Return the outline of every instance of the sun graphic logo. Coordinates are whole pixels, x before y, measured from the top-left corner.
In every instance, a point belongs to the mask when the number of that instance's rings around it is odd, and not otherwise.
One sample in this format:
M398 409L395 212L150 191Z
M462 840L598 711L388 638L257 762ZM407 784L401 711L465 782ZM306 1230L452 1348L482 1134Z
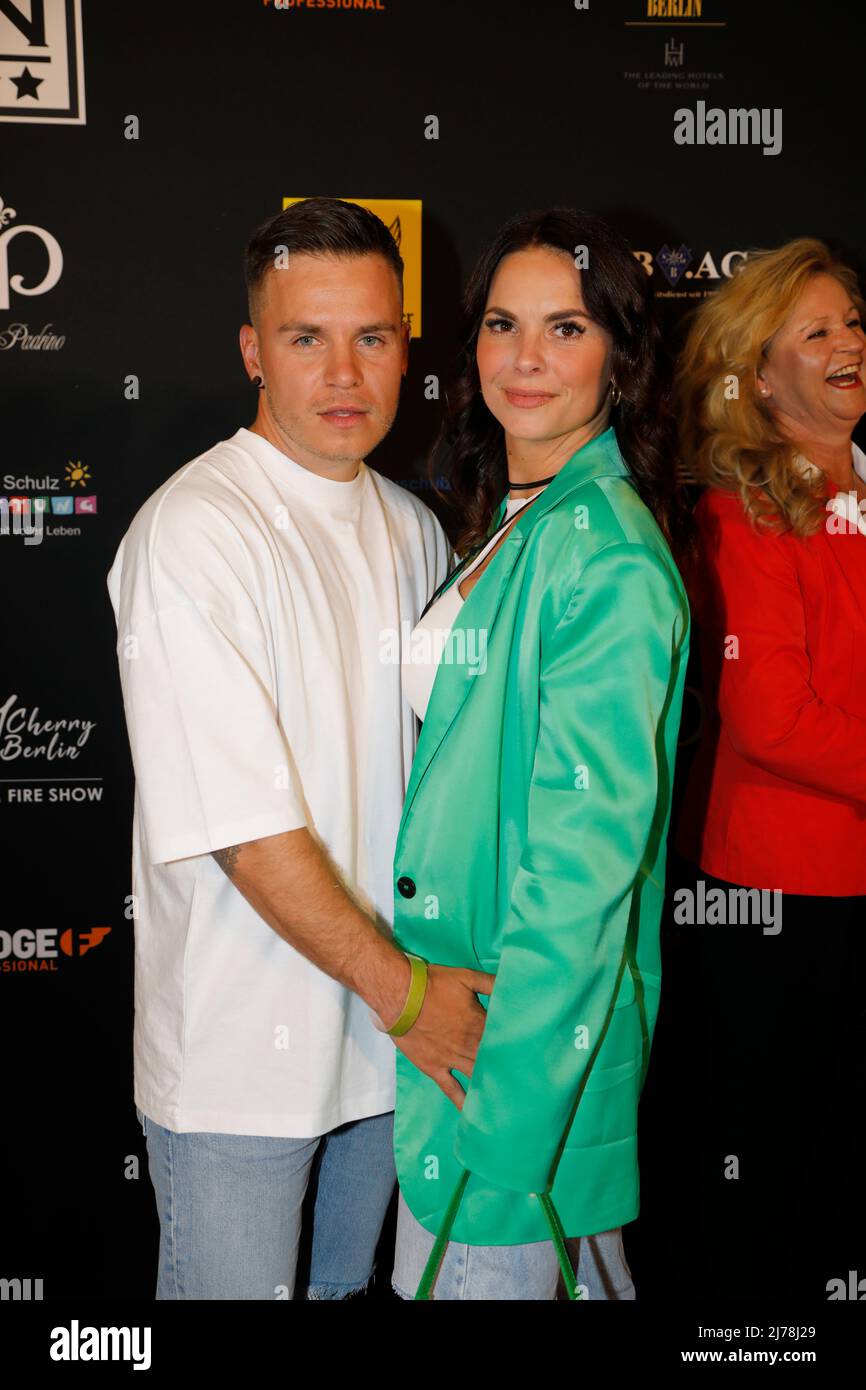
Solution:
M87 465L82 465L80 461L68 461L66 468L66 481L71 485L83 485L91 480L92 476Z

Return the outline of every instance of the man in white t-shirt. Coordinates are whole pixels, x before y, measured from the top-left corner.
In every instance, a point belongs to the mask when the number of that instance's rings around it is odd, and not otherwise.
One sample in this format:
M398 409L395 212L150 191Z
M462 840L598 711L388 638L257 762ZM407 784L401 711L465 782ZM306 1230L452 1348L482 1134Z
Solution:
M245 369L260 389L256 421L180 468L143 504L120 545L107 581L118 628L118 659L136 780L133 835L135 922L134 1097L147 1144L161 1230L157 1299L253 1299L293 1297L304 1195L314 1196L307 1298L342 1298L366 1288L395 1178L392 1151L395 1043L460 1106L463 1094L451 1069L470 1074L485 1016L476 996L492 989L492 975L431 965L418 1021L398 1039L382 1030L404 1019L416 973L392 939L393 853L416 740L415 718L403 697L390 635L410 630L451 563L450 548L435 517L417 498L365 465L364 459L391 427L408 358L408 329L402 315L402 262L391 233L368 209L317 197L295 204L259 228L245 250L251 322L239 334Z

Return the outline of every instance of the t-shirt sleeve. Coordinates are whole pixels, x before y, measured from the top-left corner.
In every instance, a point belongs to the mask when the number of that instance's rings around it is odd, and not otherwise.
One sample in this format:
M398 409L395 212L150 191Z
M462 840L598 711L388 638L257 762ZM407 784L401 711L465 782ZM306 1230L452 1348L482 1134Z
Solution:
M245 584L243 568L230 546L193 534L174 536L171 525L129 545L109 581L118 624L118 658L128 732L149 861L158 864L306 826L308 815L298 773L279 718L273 656L266 629Z

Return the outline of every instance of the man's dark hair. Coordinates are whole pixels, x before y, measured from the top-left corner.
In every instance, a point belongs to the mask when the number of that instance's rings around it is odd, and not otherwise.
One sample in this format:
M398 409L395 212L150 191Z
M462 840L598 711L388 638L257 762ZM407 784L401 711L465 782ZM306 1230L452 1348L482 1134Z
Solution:
M342 256L382 255L393 268L402 292L403 262L393 235L379 217L360 205L329 197L311 197L294 203L258 226L245 247L243 266L251 320L266 275L273 270L280 252Z

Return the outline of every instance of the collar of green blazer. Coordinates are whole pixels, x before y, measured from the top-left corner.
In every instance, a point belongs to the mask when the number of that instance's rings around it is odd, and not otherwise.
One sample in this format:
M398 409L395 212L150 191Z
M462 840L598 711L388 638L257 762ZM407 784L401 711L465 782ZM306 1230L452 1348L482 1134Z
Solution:
M631 471L621 455L613 426L609 426L606 430L591 439L570 457L551 481L526 509L526 517L519 516L510 534L519 540L524 538L542 515L549 511L571 492L593 478L606 475L631 476ZM431 606L451 585L481 547L469 552L440 585L428 601L418 620L422 619ZM502 523L508 494L506 493L495 512L482 545L487 544Z

